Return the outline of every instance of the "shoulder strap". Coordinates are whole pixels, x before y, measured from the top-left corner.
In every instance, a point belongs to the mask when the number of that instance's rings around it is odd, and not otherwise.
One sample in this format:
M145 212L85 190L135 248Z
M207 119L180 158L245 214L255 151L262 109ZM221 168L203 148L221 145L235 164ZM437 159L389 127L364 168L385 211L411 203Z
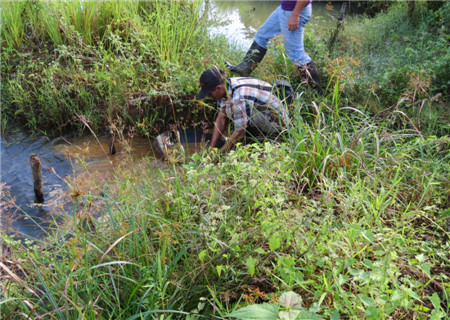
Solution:
M242 84L231 88L233 93L236 89L243 87L247 87L254 88L261 90L268 91L272 91L273 89L273 87L257 85L253 84Z

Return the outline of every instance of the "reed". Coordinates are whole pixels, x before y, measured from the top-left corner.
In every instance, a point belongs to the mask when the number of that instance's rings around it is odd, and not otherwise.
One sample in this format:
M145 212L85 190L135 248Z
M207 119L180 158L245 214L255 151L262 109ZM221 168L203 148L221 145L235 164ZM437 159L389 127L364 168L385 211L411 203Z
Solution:
M152 7L145 11L145 16L148 23L153 26L149 31L147 35L148 39L148 45L156 49L156 54L160 61L162 74L166 74L179 65L184 65L183 61L190 60L189 56L193 52L198 52L202 50L204 43L198 41L199 37L204 29L200 26L205 26L205 20L201 18L199 14L202 1L195 0L190 2L182 1L156 1L152 3Z
M1 20L1 33L2 45L5 40L7 48L20 47L24 39L24 29L25 25L22 16L23 11L26 4L24 1L20 2L12 1L2 1Z

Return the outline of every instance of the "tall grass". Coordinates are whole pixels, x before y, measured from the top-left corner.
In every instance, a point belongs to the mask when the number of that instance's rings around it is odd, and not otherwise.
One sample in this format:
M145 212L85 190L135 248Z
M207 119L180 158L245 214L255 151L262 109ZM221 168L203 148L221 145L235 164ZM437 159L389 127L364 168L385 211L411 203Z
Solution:
M449 53L447 47L442 41L445 37L445 31L450 25L448 19L442 17L448 15L449 3L441 2L440 8L436 10L430 9L436 4L427 4L423 3L416 5L416 15L409 18L406 1L391 7L388 11L381 13L372 19L364 19L357 16L349 23L340 40L340 53L341 57L344 52L351 57L357 57L361 60L360 67L360 80L367 87L374 84L376 96L391 104L396 102L400 93L410 90L411 75L422 74L422 78L428 78L428 91L432 96L441 92L448 101L448 74L448 65Z
M175 121L167 118L167 114L174 118L178 112L186 114L187 102L173 101L172 96L193 89L199 66L191 62L205 58L205 42L210 41L203 37L207 22L199 19L200 2L148 1L36 1L32 2L17 1L9 3L2 11L2 16L11 17L2 29L2 38L12 45L21 39L15 46L16 51L3 51L2 71L7 77L2 80L2 100L6 106L4 116L25 121L31 129L55 127L63 129L74 125L80 127L83 123L77 123L78 114L87 117L95 130L109 122L117 122L117 127L131 126L148 135ZM193 121L193 116L182 115L184 120ZM14 59L20 59L24 62L18 65ZM145 97L142 101L150 106L137 102ZM22 91L33 92L31 96ZM19 36L19 31L28 36ZM166 110L166 105L171 105L170 110ZM12 32L17 29L17 36Z
M115 20L120 21L130 20L139 23L139 2L117 1L81 1L76 0L72 1L5 1L2 10L2 21L4 28L2 28L2 38L9 44L14 45L18 50L22 45L22 39L29 43L43 41L47 35L54 47L63 44L80 46L87 45L93 45L96 41L101 40L109 24ZM27 40L22 36L28 31L30 35ZM124 24L127 29L128 25Z
M179 64L182 60L187 58L186 55L190 53L192 48L200 49L203 44L198 42L197 34L203 30L197 27L204 22L199 15L195 19L195 15L200 11L201 1L194 1L187 4L182 1L170 1L166 3L158 1L154 3L150 11L145 12L146 18L153 27L150 31L149 36L149 45L157 48L157 52L160 60L166 62L174 64Z
M123 165L110 181L99 184L91 179L79 179L92 183L78 188L90 190L85 195L73 194L74 210L69 214L73 228L61 228L47 239L36 243L23 243L2 235L6 259L0 266L1 285L5 296L0 301L0 312L10 319L135 319L222 318L241 307L258 303L274 303L281 292L293 290L301 295L304 308L325 318L366 319L445 319L449 312L448 177L450 173L448 137L422 130L426 124L410 117L400 97L406 98L421 115L433 106L429 87L420 79L409 86L419 90L416 96L404 88L388 87L396 104L385 104L386 94L373 87L359 93L355 57L322 57L330 69L330 92L318 101L306 92L290 106L292 125L287 129L285 142L239 146L228 155L219 157L214 153L194 155L184 164L156 170L151 161ZM167 93L178 92L174 84L194 91L197 76L182 71L203 67L203 59L214 56L206 46L194 46L194 36L201 35L201 24L189 10L198 4L170 2L111 2L87 3L115 17L104 29L95 26L105 15L90 12L86 20L74 20L81 29L58 27L56 19L53 31L61 36L61 44L56 46L57 59L48 66L23 53L20 57L28 61L27 67L16 66L13 59L1 66L11 74L4 99L11 102L14 112L27 118L30 124L45 123L49 114L62 123L70 121L70 116L78 116L91 126L94 118L105 111L107 119L136 112L139 125L147 133L154 124L152 111L162 103L166 116L175 97ZM155 97L148 105L130 107L130 98ZM140 15L130 21L119 16L126 6L130 15ZM174 23L188 24L185 15L192 17L187 32ZM281 52L277 63L288 69ZM81 12L78 4L66 12ZM376 113L369 113L377 96ZM89 28L93 38L81 36ZM86 41L98 41L98 46L88 46ZM432 128L443 128L439 122L432 122ZM42 106L51 107L39 116ZM154 84L162 76L167 82ZM172 48L165 37L172 37ZM35 94L41 104L34 105ZM361 106L353 101L365 101Z
M24 28L25 24L22 18L22 13L25 6L26 2L5 1L2 3L1 18L1 42L5 41L8 48L18 47L22 44L24 35Z
M25 248L5 237L6 244L16 262L4 265L11 271L21 274L29 290L20 282L2 273L8 294L0 307L3 313L13 319L25 314L63 319L100 317L121 319L199 317L223 317L240 306L273 301L273 297L284 291L294 290L302 296L306 308L327 318L340 316L348 319L426 318L432 315L438 319L448 313L449 294L445 288L448 266L448 231L440 217L447 205L449 164L448 140L436 138L424 139L412 130L393 131L356 109L341 109L339 113L325 105L309 113L305 105L299 108L298 122L294 120L288 136L288 143L242 146L216 162L214 154L194 155L188 163L156 171L147 160L139 164L125 165L116 172L117 178L100 186L91 185L89 196L77 198L72 230L63 229L46 243ZM79 217L97 203L101 216L93 220L94 230L82 224Z

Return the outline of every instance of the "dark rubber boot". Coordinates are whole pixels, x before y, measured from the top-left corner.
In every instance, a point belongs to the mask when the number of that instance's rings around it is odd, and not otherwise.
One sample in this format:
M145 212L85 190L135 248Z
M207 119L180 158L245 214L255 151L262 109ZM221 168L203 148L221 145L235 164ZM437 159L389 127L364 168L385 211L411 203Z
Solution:
M305 80L308 86L310 86L314 88L320 93L322 93L322 91L320 83L320 77L318 72L314 60L310 61L307 65L301 66L298 67L299 70L301 75Z
M239 74L241 76L249 76L253 69L261 62L265 55L268 50L260 46L254 41L251 46L246 55L241 63L237 65L233 65L227 62L225 62L226 67L233 73Z

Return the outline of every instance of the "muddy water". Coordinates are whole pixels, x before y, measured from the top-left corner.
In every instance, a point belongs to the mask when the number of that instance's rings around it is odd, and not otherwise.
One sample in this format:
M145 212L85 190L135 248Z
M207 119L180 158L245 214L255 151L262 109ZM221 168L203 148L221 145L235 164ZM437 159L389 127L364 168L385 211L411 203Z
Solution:
M37 238L41 237L51 225L55 216L48 207L66 206L62 192L65 188L63 176L72 174L72 168L61 153L56 152L54 145L59 143L59 139L50 140L43 136L33 137L16 128L1 136L1 221L3 230L11 230L15 233ZM33 182L30 163L30 154L38 154L41 160L45 202L42 206L34 204L34 197Z
M78 171L91 173L95 172L105 176L113 174L115 169L120 165L131 159L136 160L147 156L155 158L153 165L156 167L161 167L165 165L159 157L158 159L154 151L150 140L136 136L130 139L122 140L116 139L115 143L116 153L113 155L109 154L108 138L104 137L99 137L86 136L76 139L66 140L64 144L59 144L55 146L55 150L67 158L78 159L85 159L88 161L84 164L77 160Z
M1 230L28 238L40 238L44 237L49 228L62 222L64 216L71 216L73 212L73 206L66 181L67 176L73 177L94 172L104 178L112 176L115 168L131 159L138 159L144 157L154 157L152 163L154 167L162 167L166 164L159 158L154 156L154 152L151 144L148 139L136 137L124 143L115 142L117 153L113 155L108 154L108 141L106 137L97 138L90 136L78 138L63 138L49 139L44 136L31 136L18 128L1 136L1 183L0 187L1 195ZM29 158L31 154L38 154L42 164L42 172L45 202L41 205L35 204L32 174Z
M116 139L115 144L116 153L112 156L109 152L109 141L107 137L86 136L73 138L65 137L50 139L43 136L32 136L17 128L1 136L1 182L0 186L1 196L1 226L2 231L21 237L40 239L44 237L50 228L62 223L65 217L73 217L74 206L67 182L72 182L74 178L82 181L85 177L102 181L113 178L116 170L121 165L128 164L146 157L152 168L165 168L169 165L153 148L152 141L137 136L122 140ZM36 204L35 200L30 162L30 154L38 154L42 164L42 172L45 200L43 204ZM206 142L191 142L182 144L187 157L202 150ZM184 139L193 138L193 135L181 137Z

